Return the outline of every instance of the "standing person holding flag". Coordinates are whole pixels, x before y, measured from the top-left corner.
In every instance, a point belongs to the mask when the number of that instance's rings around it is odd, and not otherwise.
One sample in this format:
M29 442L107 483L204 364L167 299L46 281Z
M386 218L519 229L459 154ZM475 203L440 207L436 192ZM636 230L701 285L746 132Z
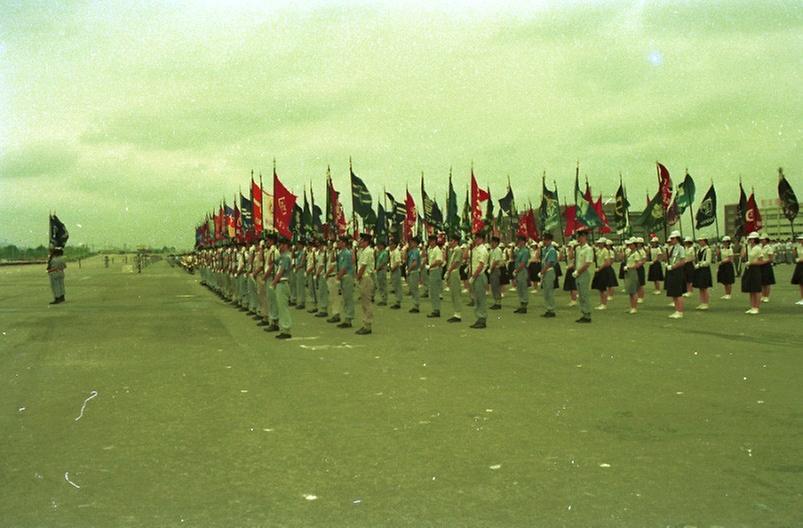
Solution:
M779 167L778 172L779 178L778 189L779 197L783 210L783 214L790 222L792 237L795 238L794 223L795 219L799 211L799 204L796 195L783 174L783 169ZM803 235L798 235L796 242L796 265L791 280L791 284L799 286L800 292L800 300L795 304L803 306Z
M763 253L761 249L759 232L753 231L747 237L748 248L746 253L747 261L744 272L741 279L741 291L749 295L750 307L745 313L752 315L758 315L761 301L762 286L761 273L761 267L765 262Z
M65 302L64 275L64 271L67 266L63 256L63 249L69 237L66 227L58 218L54 213L49 219L50 229L50 253L47 264L47 271L54 300L48 304L55 305Z

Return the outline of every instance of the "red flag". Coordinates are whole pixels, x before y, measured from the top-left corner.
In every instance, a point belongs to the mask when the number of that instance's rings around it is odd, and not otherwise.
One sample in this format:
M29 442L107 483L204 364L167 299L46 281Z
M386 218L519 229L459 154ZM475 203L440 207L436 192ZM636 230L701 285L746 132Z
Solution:
M610 233L612 230L609 225L606 215L604 214L601 194L597 201L592 203L593 208L599 217L603 224L599 229L599 232L602 234Z
M252 217L255 234L261 235L263 231L262 202L262 193L261 184L256 184L254 181L252 175L251 186L252 213Z
M664 210L668 210L670 206L672 197L672 190L673 188L671 178L668 170L661 163L657 163L657 167L659 180L659 187L662 197L662 202Z
M273 180L274 192L274 225L280 236L288 239L292 239L292 233L290 227L291 220L297 197L288 190L285 187L280 181L274 168Z
M748 234L754 231L760 231L763 226L762 218L753 193L751 191L751 194L747 201L745 216L745 230Z
M238 242L243 243L246 239L245 234L243 228L242 220L242 216L239 208L235 203L234 212L234 221L235 235Z
M471 205L472 227L472 233L478 233L483 229L484 225L482 208L480 207L480 203L489 199L489 193L485 190L479 187L477 183L472 168L471 175Z
M581 223L577 221L576 216L576 205L567 205L565 208L564 215L566 222L565 221L564 234L566 236L571 236L580 228L584 227Z
M537 225L534 212L531 207L524 215L524 221L525 235L531 240L538 240L539 236L537 229Z
M404 234L405 240L409 240L413 237L412 231L417 219L417 213L415 203L413 198L407 190L405 200L406 214L404 224Z
M224 215L222 206L221 206L218 214L214 215L214 229L215 227L214 239L217 241L223 239L223 221Z

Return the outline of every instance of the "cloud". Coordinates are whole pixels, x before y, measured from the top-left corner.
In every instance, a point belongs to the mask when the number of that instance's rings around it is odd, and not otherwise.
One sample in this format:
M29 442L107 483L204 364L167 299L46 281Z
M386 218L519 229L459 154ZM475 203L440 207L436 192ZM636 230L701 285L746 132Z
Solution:
M57 177L74 166L78 159L78 152L74 149L61 144L49 143L36 143L26 145L21 148L0 155L0 179L23 179L41 177Z

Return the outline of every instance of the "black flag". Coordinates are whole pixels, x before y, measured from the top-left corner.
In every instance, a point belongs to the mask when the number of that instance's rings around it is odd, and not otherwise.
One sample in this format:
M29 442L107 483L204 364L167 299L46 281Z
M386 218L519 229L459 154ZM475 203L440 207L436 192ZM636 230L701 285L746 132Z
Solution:
M696 213L696 229L708 226L714 223L716 219L717 204L717 200L714 186L712 185L702 200Z
M779 175L778 191L780 200L784 215L790 222L793 222L799 211L799 204L795 194L785 177L781 168L778 169Z
M55 214L50 216L50 246L65 248L69 235L66 227Z

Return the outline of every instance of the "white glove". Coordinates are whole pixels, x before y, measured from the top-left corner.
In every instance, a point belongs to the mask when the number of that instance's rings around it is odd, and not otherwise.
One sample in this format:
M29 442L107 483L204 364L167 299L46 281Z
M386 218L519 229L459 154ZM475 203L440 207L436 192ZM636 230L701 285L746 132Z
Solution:
M694 267L695 269L699 269L700 267L700 265L699 264L695 264Z
M629 270L629 266L625 265L624 267L624 271L628 271Z
M577 278L578 277L578 273L576 271L572 272L572 278Z

